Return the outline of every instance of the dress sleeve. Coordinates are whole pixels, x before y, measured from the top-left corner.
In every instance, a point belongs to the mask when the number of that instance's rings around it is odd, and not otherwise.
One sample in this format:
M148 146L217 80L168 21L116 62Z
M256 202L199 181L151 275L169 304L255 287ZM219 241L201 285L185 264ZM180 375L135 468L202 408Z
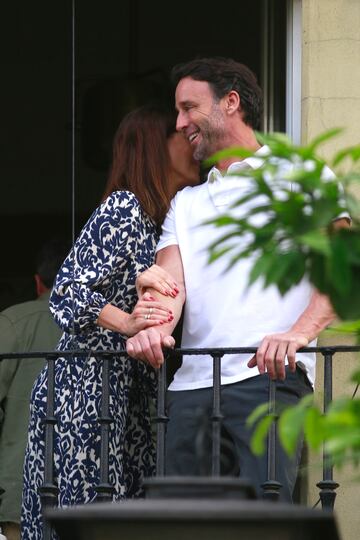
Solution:
M60 269L55 281L50 297L49 308L56 322L63 330L77 334L90 331L95 327L97 318L104 306L109 303L104 294L105 289L111 286L114 275L118 274L122 262L130 256L134 237L134 230L140 218L138 201L132 193L124 191L119 191L111 194L94 212L81 232L68 256Z

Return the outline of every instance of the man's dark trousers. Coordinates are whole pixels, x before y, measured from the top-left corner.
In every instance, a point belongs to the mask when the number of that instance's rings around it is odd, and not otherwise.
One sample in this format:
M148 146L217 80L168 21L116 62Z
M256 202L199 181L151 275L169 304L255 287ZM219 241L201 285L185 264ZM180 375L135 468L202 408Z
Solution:
M169 418L166 437L166 475L198 475L209 474L209 451L205 459L201 459L204 448L202 435L204 431L201 425L204 421L204 417L210 419L212 411L212 388L167 392L167 413ZM222 426L233 441L241 477L247 478L254 485L259 497L263 496L261 486L267 479L267 453L259 457L254 455L250 449L251 432L246 425L246 420L257 405L268 402L269 392L269 376L265 374L252 377L239 382L221 386L221 410L223 417ZM276 445L276 480L281 483L280 500L291 502L301 455L302 445L301 440L294 456L289 457L277 440ZM301 398L313 392L312 387L303 371L298 366L294 374L286 366L286 380L276 382L276 406L280 408L298 403Z

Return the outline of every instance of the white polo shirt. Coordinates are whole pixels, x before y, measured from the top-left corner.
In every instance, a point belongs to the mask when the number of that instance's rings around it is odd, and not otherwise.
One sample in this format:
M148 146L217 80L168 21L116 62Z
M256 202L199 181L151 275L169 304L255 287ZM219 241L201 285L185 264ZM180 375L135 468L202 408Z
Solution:
M233 175L223 177L216 167L210 170L206 183L195 187L186 187L175 196L163 225L163 231L156 251L171 245L178 245L181 254L185 278L186 298L182 338L182 348L230 347L258 347L265 335L288 331L308 305L312 292L312 285L305 279L282 297L275 286L264 288L260 279L249 287L248 282L253 260L245 259L238 261L229 271L225 272L229 259L226 254L212 264L208 264L208 245L225 233L226 227L216 228L212 225L202 225L205 221L229 211L229 206L245 194L250 179L240 175L244 167L258 167L261 163L261 158L249 158L229 166L228 172ZM169 389L177 391L208 387L212 386L213 370L212 358L204 355L183 356L182 366L177 371ZM221 384L231 384L259 374L258 369L246 367L252 354L224 355L222 359ZM297 360L306 371L309 379L313 384L315 375L315 355L310 353L297 353ZM241 208L241 215L246 215L250 207L259 206L262 201L258 198L249 202ZM266 216L263 212L255 217L258 224L266 223ZM237 236L234 241L238 244L247 240ZM284 162L284 170L290 168L291 164ZM239 215L239 207L230 211ZM333 173L328 168L328 176L334 177ZM316 346L316 340L308 345ZM263 147L258 154L267 150Z

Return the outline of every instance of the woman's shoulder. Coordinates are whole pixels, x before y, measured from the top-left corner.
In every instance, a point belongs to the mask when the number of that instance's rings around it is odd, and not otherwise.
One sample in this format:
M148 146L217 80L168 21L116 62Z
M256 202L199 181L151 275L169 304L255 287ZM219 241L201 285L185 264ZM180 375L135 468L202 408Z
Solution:
M139 202L136 196L132 192L124 190L112 192L103 202L100 207L102 212L108 213L109 212L114 213L118 213L124 216L129 215L127 216L138 217L141 213L141 207Z
M140 207L140 204L135 194L130 191L125 190L113 191L103 202L103 205L107 206L120 207L126 208L127 206L134 207Z

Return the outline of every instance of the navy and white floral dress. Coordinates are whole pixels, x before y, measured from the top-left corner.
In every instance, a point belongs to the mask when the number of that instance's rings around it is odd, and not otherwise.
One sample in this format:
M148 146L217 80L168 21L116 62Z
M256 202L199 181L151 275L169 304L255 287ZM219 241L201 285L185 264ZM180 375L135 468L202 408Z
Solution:
M155 249L158 238L155 224L142 210L136 198L131 192L119 191L110 195L95 211L83 229L72 250L58 273L50 299L50 308L57 322L65 330L57 349L85 348L93 351L106 349L117 350L125 348L125 338L118 333L100 328L95 322L104 306L110 303L129 313L136 304L135 280L137 275L153 264ZM92 351L90 358L58 358L55 363L55 415L57 422L55 427L54 458L55 482L59 488L58 507L92 502L96 497L96 487L99 483L100 427L98 420L100 414L102 362ZM114 487L114 500L142 496L141 478L154 474L154 453L149 414L149 400L156 394L156 373L150 366L127 357L112 359L110 371L110 415L113 419L110 428L109 461L110 482ZM44 418L46 414L47 368L40 373L32 391L28 443L25 457L22 520L22 540L42 540L42 523L39 487L43 485L44 465Z

